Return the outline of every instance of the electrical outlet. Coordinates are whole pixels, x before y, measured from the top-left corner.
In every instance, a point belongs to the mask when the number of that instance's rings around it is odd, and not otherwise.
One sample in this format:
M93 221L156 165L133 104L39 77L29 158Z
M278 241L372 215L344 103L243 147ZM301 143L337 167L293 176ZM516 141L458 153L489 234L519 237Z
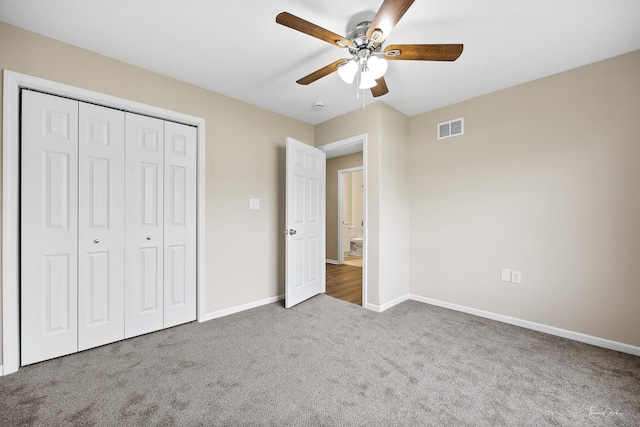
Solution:
M249 208L252 210L256 210L260 209L260 199L250 199Z
M511 282L512 277L512 273L510 269L506 269L504 268L502 269L501 270L501 280L507 282Z
M512 271L511 274L511 282L515 284L520 284L521 282L521 272L517 271Z

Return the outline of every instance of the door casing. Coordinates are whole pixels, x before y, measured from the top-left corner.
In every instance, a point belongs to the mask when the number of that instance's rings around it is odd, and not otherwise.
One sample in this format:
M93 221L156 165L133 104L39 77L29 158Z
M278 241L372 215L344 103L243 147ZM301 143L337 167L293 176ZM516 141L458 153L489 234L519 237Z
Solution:
M369 264L368 259L369 232L368 231L368 202L369 194L368 173L368 138L367 134L362 134L316 147L327 154L327 158L336 157L362 151L363 155L363 180L364 184L363 201L363 219L364 223L363 230L363 263L362 286L362 306L367 308L367 281Z

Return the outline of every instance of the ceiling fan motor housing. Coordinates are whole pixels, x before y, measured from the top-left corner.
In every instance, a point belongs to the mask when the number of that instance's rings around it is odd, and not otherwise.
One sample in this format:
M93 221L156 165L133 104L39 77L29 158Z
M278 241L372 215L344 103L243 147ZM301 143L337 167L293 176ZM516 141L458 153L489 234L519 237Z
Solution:
M382 44L375 43L367 39L367 32L371 24L371 21L363 21L357 25L348 33L347 38L352 41L353 45L349 49L350 53L354 56L362 58L363 57L368 57L370 53L376 52L380 51ZM360 54L364 50L368 51L368 54Z

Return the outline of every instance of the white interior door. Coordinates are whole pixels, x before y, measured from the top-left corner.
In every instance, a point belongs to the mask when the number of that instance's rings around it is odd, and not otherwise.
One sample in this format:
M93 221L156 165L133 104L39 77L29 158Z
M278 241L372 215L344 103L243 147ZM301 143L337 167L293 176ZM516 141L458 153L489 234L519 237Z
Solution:
M149 117L126 112L125 134L127 142L125 146L125 273L125 337L130 337L158 330L163 328L163 241L164 175L163 168L164 146L164 121Z
M78 297L78 351L124 339L124 119L124 112L117 110L80 102L79 107L79 176L83 178L79 180Z
M285 307L289 308L309 298L325 291L325 215L326 193L326 155L322 151L288 137L286 143L286 262Z
M78 203L77 196L78 174L78 102L67 99L30 91L22 90L21 240L21 364L25 365L71 353L77 351L77 275Z
M196 192L197 188L196 173L196 127L170 122L165 122L164 195L164 328L196 320Z

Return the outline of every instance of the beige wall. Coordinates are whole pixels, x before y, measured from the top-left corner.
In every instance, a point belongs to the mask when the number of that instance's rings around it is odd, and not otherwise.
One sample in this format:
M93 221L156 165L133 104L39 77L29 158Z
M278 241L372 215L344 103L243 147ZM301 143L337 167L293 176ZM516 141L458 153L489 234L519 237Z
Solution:
M363 152L327 159L326 168L327 185L326 188L327 195L326 200L326 259L335 261L339 258L337 250L338 244L337 238L338 234L338 170L345 169L361 166L363 165L363 158L362 153Z
M206 311L211 312L278 295L284 293L284 241L280 232L284 227L284 138L290 136L307 143L314 145L314 127L310 125L247 104L62 43L0 23L0 68L27 74L204 118L206 122L206 255L207 262ZM249 198L261 198L261 209L253 212L248 209Z
M410 260L408 255L410 246L410 207L409 144L409 118L383 103L381 118L381 143L380 166L381 170L380 185L380 284L380 304L384 305L409 293L410 287Z
M621 56L410 118L411 290L414 294L638 346L640 342L640 276L637 268L640 250L640 51ZM436 123L461 117L465 119L465 135L437 141ZM522 271L522 284L510 284L499 280L501 267Z

